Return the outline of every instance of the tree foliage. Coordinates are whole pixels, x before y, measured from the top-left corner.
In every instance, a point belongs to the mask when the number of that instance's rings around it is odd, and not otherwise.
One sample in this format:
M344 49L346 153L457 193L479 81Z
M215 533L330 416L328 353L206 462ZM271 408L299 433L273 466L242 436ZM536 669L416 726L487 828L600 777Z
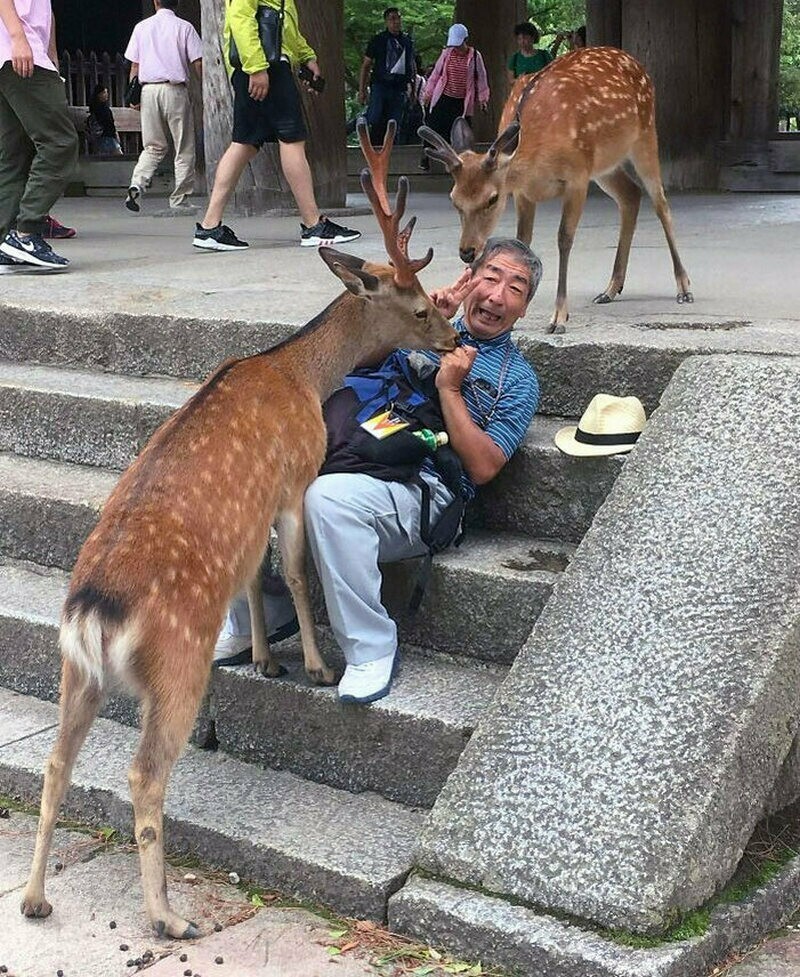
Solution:
M800 0L784 0L783 24L780 63L779 99L783 112L793 110L795 114L800 110Z

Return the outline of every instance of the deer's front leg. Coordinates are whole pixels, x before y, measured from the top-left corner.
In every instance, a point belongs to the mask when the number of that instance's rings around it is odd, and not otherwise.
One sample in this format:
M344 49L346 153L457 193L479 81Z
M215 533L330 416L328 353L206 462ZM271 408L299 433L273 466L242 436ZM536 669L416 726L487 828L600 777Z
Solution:
M589 182L570 186L565 192L561 221L558 234L559 260L558 286L554 313L547 331L551 333L563 333L569 316L567 300L567 284L569 257L577 228L585 203Z
M292 594L301 634L305 670L314 684L329 686L335 684L335 676L322 657L317 646L305 568L305 533L303 519L301 494L297 508L280 512L276 524L286 580Z
M252 646L252 657L255 670L266 677L278 677L286 672L271 652L268 643L262 596L261 571L260 565L257 573L247 586L247 593L251 624Z
M516 235L517 239L525 244L530 245L532 238L536 208L536 202L531 200L520 193L514 196L515 202L517 222Z

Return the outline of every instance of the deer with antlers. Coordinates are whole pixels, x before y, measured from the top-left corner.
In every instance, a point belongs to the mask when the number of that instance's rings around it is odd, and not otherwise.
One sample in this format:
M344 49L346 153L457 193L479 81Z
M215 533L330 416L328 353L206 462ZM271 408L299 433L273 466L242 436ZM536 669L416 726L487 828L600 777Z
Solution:
M406 177L400 178L394 212L389 206L385 183L394 130L392 123L381 151L372 149L363 123L358 132L368 164L360 178L383 234L391 265L376 264L324 247L319 254L348 289L290 339L262 353L224 363L179 411L162 425L122 477L77 558L62 616L60 635L62 665L59 733L46 769L35 853L21 908L26 917L45 917L52 911L44 892L45 869L55 822L77 754L109 689L122 682L142 703L142 740L128 773L146 910L157 935L186 939L198 935L197 927L171 910L167 896L163 846L163 803L168 776L190 733L209 677L214 645L227 604L243 584L248 587L255 668L268 677L282 670L268 647L260 590L260 567L273 523L277 528L287 579L297 608L306 671L315 684L332 684L334 677L317 650L304 570L303 496L322 464L327 444L321 404L356 364L381 357L398 347L450 351L458 344L457 334L420 285L415 274L432 260L432 248L423 259L411 260L407 251L415 218L400 230L408 188Z
M610 282L593 302L609 303L622 291L641 198L640 186L625 172L625 162L630 162L650 197L663 228L672 259L679 303L693 302L689 279L677 252L670 211L660 178L653 84L642 66L626 52L610 47L588 47L561 56L534 75L521 76L514 85L502 113L498 135L486 153L475 153L471 127L462 118L454 124L450 143L428 127L418 129L420 137L431 146L426 155L443 163L453 178L452 201L460 216L463 229L458 250L463 261L471 263L502 216L509 193L514 197L517 216L516 238L530 244L537 202L563 197L562 216L558 234L559 268L555 308L548 331L561 333L568 318L567 273L570 252L587 196L589 181L593 180L618 204L621 220L619 240Z

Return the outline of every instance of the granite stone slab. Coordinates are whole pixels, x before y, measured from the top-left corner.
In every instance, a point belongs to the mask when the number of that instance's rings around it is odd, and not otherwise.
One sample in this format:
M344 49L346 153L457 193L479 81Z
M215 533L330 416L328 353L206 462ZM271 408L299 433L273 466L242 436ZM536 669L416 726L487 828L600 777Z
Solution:
M373 794L354 795L300 779L286 772L261 770L219 754L189 747L173 769L165 802L166 844L172 852L198 854L209 866L236 866L240 876L294 895L319 901L347 914L383 920L388 896L399 888L409 868L422 816ZM128 835L132 829L132 812L126 775L139 738L134 730L105 719L97 719L79 755L63 809L93 824L109 824ZM52 748L55 732L52 728L0 746L0 791L38 803L44 765ZM34 699L31 703L37 725L47 713L51 724L57 720L57 708ZM14 697L15 712L23 712L26 705ZM14 695L0 689L0 704Z
M420 845L419 866L434 875L625 930L659 931L679 913L703 903L730 878L766 805L800 724L800 519L796 505L800 484L800 364L787 358L744 356L695 357L680 367L641 439L435 805Z
M722 962L749 949L792 917L800 897L800 865L795 858L775 878L737 903L721 905L711 911L707 930L699 937L641 949L624 945L581 925L496 898L415 876L389 901L389 925L393 929L470 959L479 958L485 966L503 967L518 977L708 977ZM794 977L797 971L743 967L741 977ZM733 967L729 977L739 977L739 968Z

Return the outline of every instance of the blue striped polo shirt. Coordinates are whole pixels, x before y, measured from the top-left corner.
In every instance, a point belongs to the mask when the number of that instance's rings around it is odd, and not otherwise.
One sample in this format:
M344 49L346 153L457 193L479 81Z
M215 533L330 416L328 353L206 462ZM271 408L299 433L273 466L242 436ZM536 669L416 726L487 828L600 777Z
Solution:
M540 389L536 373L524 358L511 338L511 330L489 340L477 339L469 334L462 315L452 324L461 337L463 344L477 348L478 352L468 376L462 383L461 392L470 415L474 422L484 430L509 459L520 445L540 402ZM474 483L465 475L464 489L467 498L472 498L476 490ZM437 353L427 351L425 356L438 364L440 359Z

